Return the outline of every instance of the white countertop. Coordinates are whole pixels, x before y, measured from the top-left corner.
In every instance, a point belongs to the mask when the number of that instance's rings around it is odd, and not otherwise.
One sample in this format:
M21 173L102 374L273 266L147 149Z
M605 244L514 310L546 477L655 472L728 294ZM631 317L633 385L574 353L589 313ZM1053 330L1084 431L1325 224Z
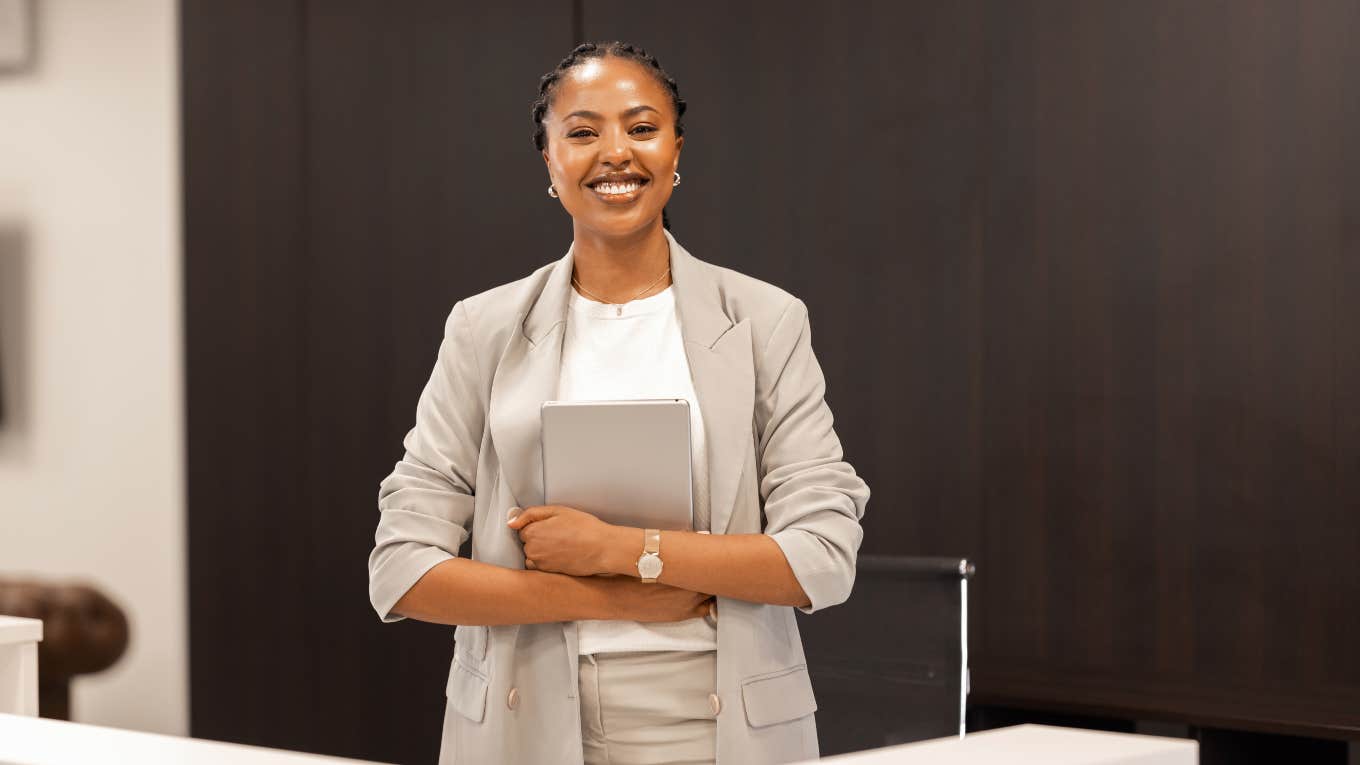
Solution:
M849 765L964 765L969 762L985 765L1196 765L1198 761L1198 743L1192 740L1036 725L1017 726L969 734L962 740L952 737L825 758L820 761Z
M0 645L32 642L42 641L42 620L0 615Z
M163 765L189 763L198 765L373 765L364 761L116 729L31 717L0 714L0 765Z

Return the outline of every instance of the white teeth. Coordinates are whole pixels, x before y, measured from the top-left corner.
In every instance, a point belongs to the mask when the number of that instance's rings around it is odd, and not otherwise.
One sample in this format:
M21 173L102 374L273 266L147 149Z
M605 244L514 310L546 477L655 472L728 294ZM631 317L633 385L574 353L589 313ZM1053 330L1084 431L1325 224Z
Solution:
M640 186L639 182L633 181L625 183L604 183L597 185L596 190L603 194L610 195L619 195L631 193L637 190Z

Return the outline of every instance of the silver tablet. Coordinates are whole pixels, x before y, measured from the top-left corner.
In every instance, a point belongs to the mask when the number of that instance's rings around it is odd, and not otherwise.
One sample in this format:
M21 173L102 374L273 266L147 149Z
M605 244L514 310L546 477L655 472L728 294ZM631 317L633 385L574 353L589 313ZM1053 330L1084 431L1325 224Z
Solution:
M682 398L611 401L547 401L541 408L541 430L545 503L565 505L588 512L610 524L664 530L689 530L693 527L689 404Z

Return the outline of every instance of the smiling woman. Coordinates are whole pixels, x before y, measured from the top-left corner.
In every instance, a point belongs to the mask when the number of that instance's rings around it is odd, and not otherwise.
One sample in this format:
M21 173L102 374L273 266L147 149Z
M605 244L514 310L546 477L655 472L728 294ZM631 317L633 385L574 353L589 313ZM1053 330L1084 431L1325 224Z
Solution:
M596 200L608 204L630 205L643 201L632 213L634 220L650 220L660 208L664 228L671 228L664 212L672 187L679 184L678 164L683 143L685 102L676 83L653 57L632 45L616 42L603 45L583 44L540 80L539 96L531 112L536 126L534 141L550 171L549 195L562 198L563 205L578 223L586 211L579 203L582 196L565 187L589 189ZM644 201L642 190L655 178L664 179Z
M635 46L615 42L581 45L540 81L533 139L549 173L549 192L572 218L573 242L565 256L520 280L459 301L449 316L435 369L419 402L404 456L379 490L380 519L369 563L371 601L384 622L409 618L456 626L457 646L448 679L441 761L506 763L787 762L817 757L815 705L793 608L810 612L845 601L852 586L868 488L841 456L803 302L775 286L696 259L669 233L664 209L678 183L685 101L657 60ZM539 411L546 400L684 398L690 411L693 531L615 527L578 508L544 504ZM457 557L471 535L471 559Z
M635 46L617 42L604 44L582 44L540 80L539 96L532 109L535 126L534 141L549 171L549 192L572 215L577 262L576 286L587 296L604 303L623 303L665 289L670 283L664 268L669 256L655 224L659 216L662 228L669 229L665 208L674 187L679 184L678 166L684 141L682 119L686 106L674 79L667 74L656 59ZM629 282L638 265L657 275L638 293ZM629 244L624 260L601 256L615 248L606 242Z

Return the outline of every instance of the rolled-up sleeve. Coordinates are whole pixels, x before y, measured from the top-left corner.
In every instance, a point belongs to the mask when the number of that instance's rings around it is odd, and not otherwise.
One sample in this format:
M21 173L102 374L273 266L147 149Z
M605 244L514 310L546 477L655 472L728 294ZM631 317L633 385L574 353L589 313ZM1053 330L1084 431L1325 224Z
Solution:
M833 428L833 416L825 400L825 378L812 350L808 312L801 300L793 299L775 325L762 358L762 374L758 375L756 403L759 432L760 489L765 515L765 532L778 543L811 604L800 609L807 614L846 601L854 584L857 553L864 534L860 525L870 493L867 485L844 459L841 444Z
M468 537L473 514L476 474L485 414L479 395L480 377L465 306L460 302L450 312L434 369L419 398L415 425L404 438L405 455L380 485L378 497L379 519L368 563L370 602L383 622L394 622L405 618L392 613L393 606L429 569L455 556Z

